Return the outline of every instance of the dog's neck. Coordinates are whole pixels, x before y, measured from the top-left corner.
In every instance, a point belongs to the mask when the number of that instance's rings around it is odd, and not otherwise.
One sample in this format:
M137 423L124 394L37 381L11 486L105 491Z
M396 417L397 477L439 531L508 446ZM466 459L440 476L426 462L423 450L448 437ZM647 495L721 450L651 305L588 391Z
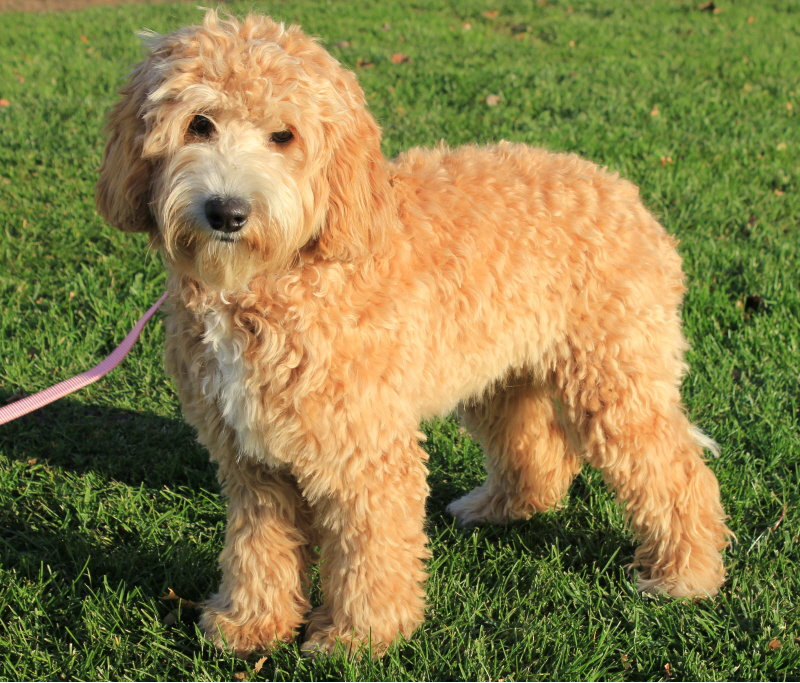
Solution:
M266 270L256 273L250 278L226 287L215 281L208 281L176 268L169 268L168 288L177 303L194 315L200 317L211 311L220 312L224 310L249 309L281 311L296 304L302 300L312 300L321 304L326 298L339 296L347 289L353 286L360 274L375 272L376 258L372 256L365 260L347 261L323 258L317 253L300 254L292 267L274 271ZM377 262L386 262L387 258L377 258Z
M391 206L386 208L383 225L375 228L383 237L370 241L361 249L345 256L331 255L320 245L321 237L316 235L295 253L290 263L280 265L263 263L254 253L250 260L239 258L235 268L199 268L190 257L166 262L169 272L169 290L190 310L198 313L230 307L249 306L256 299L262 302L276 297L280 299L290 287L299 285L313 289L312 283L320 279L319 271L325 271L329 290L338 289L329 285L334 282L341 286L360 274L381 270L380 264L390 262L393 257L393 250L405 241L389 238L390 233L401 230L394 194L390 192Z

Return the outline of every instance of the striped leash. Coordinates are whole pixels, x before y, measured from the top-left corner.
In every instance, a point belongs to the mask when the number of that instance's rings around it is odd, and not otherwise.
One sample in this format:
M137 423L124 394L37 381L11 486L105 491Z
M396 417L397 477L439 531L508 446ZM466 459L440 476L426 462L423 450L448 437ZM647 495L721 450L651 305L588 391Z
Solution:
M166 299L169 294L165 292L146 312L138 321L121 343L102 361L90 370L61 382L42 391L9 404L0 408L0 425L7 423L53 402L98 380L112 370L125 358L140 335L144 327Z

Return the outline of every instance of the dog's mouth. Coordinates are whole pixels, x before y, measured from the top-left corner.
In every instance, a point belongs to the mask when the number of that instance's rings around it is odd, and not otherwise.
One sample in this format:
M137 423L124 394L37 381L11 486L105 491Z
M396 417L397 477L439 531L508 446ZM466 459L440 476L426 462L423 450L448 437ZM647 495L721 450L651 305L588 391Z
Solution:
M240 236L236 235L212 233L214 239L218 242L232 244L240 241Z

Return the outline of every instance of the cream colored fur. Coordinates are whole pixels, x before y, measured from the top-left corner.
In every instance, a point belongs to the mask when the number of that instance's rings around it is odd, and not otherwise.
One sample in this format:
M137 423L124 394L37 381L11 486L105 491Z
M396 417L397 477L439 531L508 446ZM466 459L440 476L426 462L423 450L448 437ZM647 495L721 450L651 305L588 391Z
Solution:
M370 642L375 653L419 626L424 612L426 454L420 447L419 420L457 410L486 451L487 481L448 508L461 524L515 520L559 505L583 462L599 468L622 504L639 545L634 561L641 588L681 596L713 596L725 577L720 553L728 538L716 480L701 458L714 445L686 419L679 393L685 345L678 317L684 282L673 240L643 206L634 185L578 157L512 144L411 150L392 162L380 154L380 133L354 76L300 30L264 18L222 19L212 10L201 25L148 39L149 55L135 68L111 116L97 196L99 210L116 228L149 232L170 270L166 359L188 419L215 461L229 506L220 590L206 605L201 624L212 641L246 654L291 639L305 624L305 648L314 651ZM207 204L214 198L243 200L251 211L239 230L216 228ZM323 604L310 605L306 572L319 549Z

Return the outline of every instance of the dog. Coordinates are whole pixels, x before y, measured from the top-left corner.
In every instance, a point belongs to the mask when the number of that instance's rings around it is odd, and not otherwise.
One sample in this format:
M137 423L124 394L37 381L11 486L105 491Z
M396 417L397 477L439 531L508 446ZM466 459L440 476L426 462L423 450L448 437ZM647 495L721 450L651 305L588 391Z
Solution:
M317 653L367 646L376 656L420 625L424 613L426 464L420 420L456 411L486 452L486 482L448 506L458 524L505 523L559 506L584 462L599 469L622 505L638 544L633 561L641 590L679 596L714 596L726 576L721 554L729 539L717 480L701 456L716 445L688 421L679 394L686 348L679 315L685 285L675 242L643 205L636 186L582 158L507 142L483 146L413 148L391 162L381 155L381 133L354 75L298 28L256 16L236 19L211 10L200 25L145 38L149 54L134 69L109 117L96 198L99 212L113 227L149 233L168 267L165 367L175 380L184 414L215 463L228 507L220 589L205 605L200 624L211 641L244 656L292 640L305 625L304 652ZM312 608L308 588L308 566L319 559L322 604Z

